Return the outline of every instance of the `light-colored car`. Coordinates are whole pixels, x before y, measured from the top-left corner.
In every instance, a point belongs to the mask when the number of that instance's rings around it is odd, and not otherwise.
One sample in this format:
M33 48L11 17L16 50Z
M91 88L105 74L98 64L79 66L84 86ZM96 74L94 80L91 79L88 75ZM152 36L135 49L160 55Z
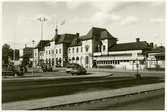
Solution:
M67 63L66 69L66 73L71 73L72 69L75 67L81 66L79 64L73 63L69 63L68 65Z
M73 75L76 74L80 75L79 74L83 75L81 74L86 74L87 73L86 69L81 66L76 66L78 67L73 67L71 71L72 76Z
M72 75L77 74L86 74L86 72L87 72L85 68L84 68L80 65L76 63L71 63L66 66L66 71L67 73L71 73Z
M66 73L71 73L72 69L72 67L67 67L66 69Z

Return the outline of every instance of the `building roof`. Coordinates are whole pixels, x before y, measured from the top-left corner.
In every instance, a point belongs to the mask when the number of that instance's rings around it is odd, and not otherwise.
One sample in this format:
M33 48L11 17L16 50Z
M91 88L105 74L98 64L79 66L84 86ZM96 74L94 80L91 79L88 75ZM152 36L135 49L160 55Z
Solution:
M32 47L27 47L23 48L23 50L26 49L30 49L30 50L34 48Z
M150 51L146 52L149 53L165 53L165 47L164 46L160 46L156 48L155 48Z
M133 50L142 50L149 49L150 48L147 42L145 41L141 41L139 42L135 42L127 43L123 43L117 44L109 48L109 51L112 51L110 52L115 51L120 51Z
M49 43L50 45L50 40L40 40L40 42L38 42L38 44L34 47L37 48L39 49L37 50L44 50L44 47L48 45Z
M79 37L75 37L72 41L70 45L70 47L77 46L78 46L82 45L81 40Z
M60 43L71 43L73 39L76 35L77 34L61 34L63 35L58 35L55 39L55 44Z
M81 40L95 39L97 40L101 39L99 40L108 39L112 39L116 40L118 39L114 37L104 28L92 27L86 35L82 36L80 36Z

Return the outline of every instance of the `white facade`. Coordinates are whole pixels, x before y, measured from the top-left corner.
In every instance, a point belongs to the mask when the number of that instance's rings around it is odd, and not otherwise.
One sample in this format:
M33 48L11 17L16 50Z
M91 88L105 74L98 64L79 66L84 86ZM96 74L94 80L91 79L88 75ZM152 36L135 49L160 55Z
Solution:
M92 67L93 57L92 59L93 51L92 44L92 40L85 40L81 42L83 43L82 44L81 46L77 46L69 47L68 50L68 59L70 62L71 63L77 63L81 65L86 68L90 68Z
M55 44L54 41L52 42L50 42L50 46L46 46L45 49L44 55L43 60L44 58L44 63L46 63L52 65L53 67L54 68L59 65L59 66L63 66L63 51L64 53L63 48L63 44L62 43L60 44Z
M101 53L94 53L94 57L93 60L96 60L97 65L100 66L107 66L109 65L115 67L113 68L126 69L124 70L129 69L133 70L137 69L136 66L136 62L139 61L140 61L139 65L139 69L142 70L145 68L144 62L142 65L141 63L144 59L144 55L141 55L142 51L143 50L129 50L127 51L118 51L108 52L108 55L104 55Z
M44 47L44 51L40 51L39 55L38 53L38 49L34 49L34 57L35 63L38 63L38 59L43 59L44 63L49 64L53 66L53 68L57 67L58 65L63 66L64 66L67 60L70 63L77 63L86 68L91 68L95 66L101 67L104 66L113 66L114 68L129 69L135 70L137 66L136 65L142 70L145 69L145 56L143 53L144 49L148 49L146 48L148 44L149 43L144 42L140 42L138 38L136 42L135 42L119 44L116 43L117 39L112 37L107 30L98 28L93 28L89 33L81 38L78 34L77 36L73 35L73 40L71 37L71 41L68 40L70 36L60 36L61 40L65 39L62 43L62 41L53 41L49 43L51 44ZM106 35L102 35L100 34L104 34L104 30ZM110 49L108 48L112 48L115 50ZM136 47L134 48L130 49L132 48L130 47ZM123 47L119 47L122 46L123 44ZM117 46L114 48L112 47ZM139 46L142 45L142 47ZM140 50L135 50L138 49Z

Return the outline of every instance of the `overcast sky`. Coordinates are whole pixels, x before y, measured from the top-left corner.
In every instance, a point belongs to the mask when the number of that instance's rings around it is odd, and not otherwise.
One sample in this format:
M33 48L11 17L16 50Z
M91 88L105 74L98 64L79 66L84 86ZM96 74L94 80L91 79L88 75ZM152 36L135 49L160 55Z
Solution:
M90 30L92 26L105 28L114 36L119 39L118 43L135 41L136 38L139 38L144 41L153 42L159 45L162 43L164 46L165 40L165 3L161 2L101 2L61 2L4 2L2 6L3 8L3 23L2 21L3 28L3 38L2 36L3 43L7 43L16 48L23 48L25 44L32 47L32 40L36 40L36 44L41 38L40 22L36 20L39 16L48 18L48 21L44 23L44 39L52 39L55 33L56 22L58 23L58 27L59 33L74 33L78 32L82 35L84 35ZM61 25L60 24L65 20L65 24Z

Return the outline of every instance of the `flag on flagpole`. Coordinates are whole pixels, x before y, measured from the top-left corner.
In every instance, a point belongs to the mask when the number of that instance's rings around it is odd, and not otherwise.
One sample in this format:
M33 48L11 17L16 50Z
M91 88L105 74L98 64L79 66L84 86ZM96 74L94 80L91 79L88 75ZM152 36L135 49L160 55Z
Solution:
M64 25L65 24L65 20L63 20L60 25Z

